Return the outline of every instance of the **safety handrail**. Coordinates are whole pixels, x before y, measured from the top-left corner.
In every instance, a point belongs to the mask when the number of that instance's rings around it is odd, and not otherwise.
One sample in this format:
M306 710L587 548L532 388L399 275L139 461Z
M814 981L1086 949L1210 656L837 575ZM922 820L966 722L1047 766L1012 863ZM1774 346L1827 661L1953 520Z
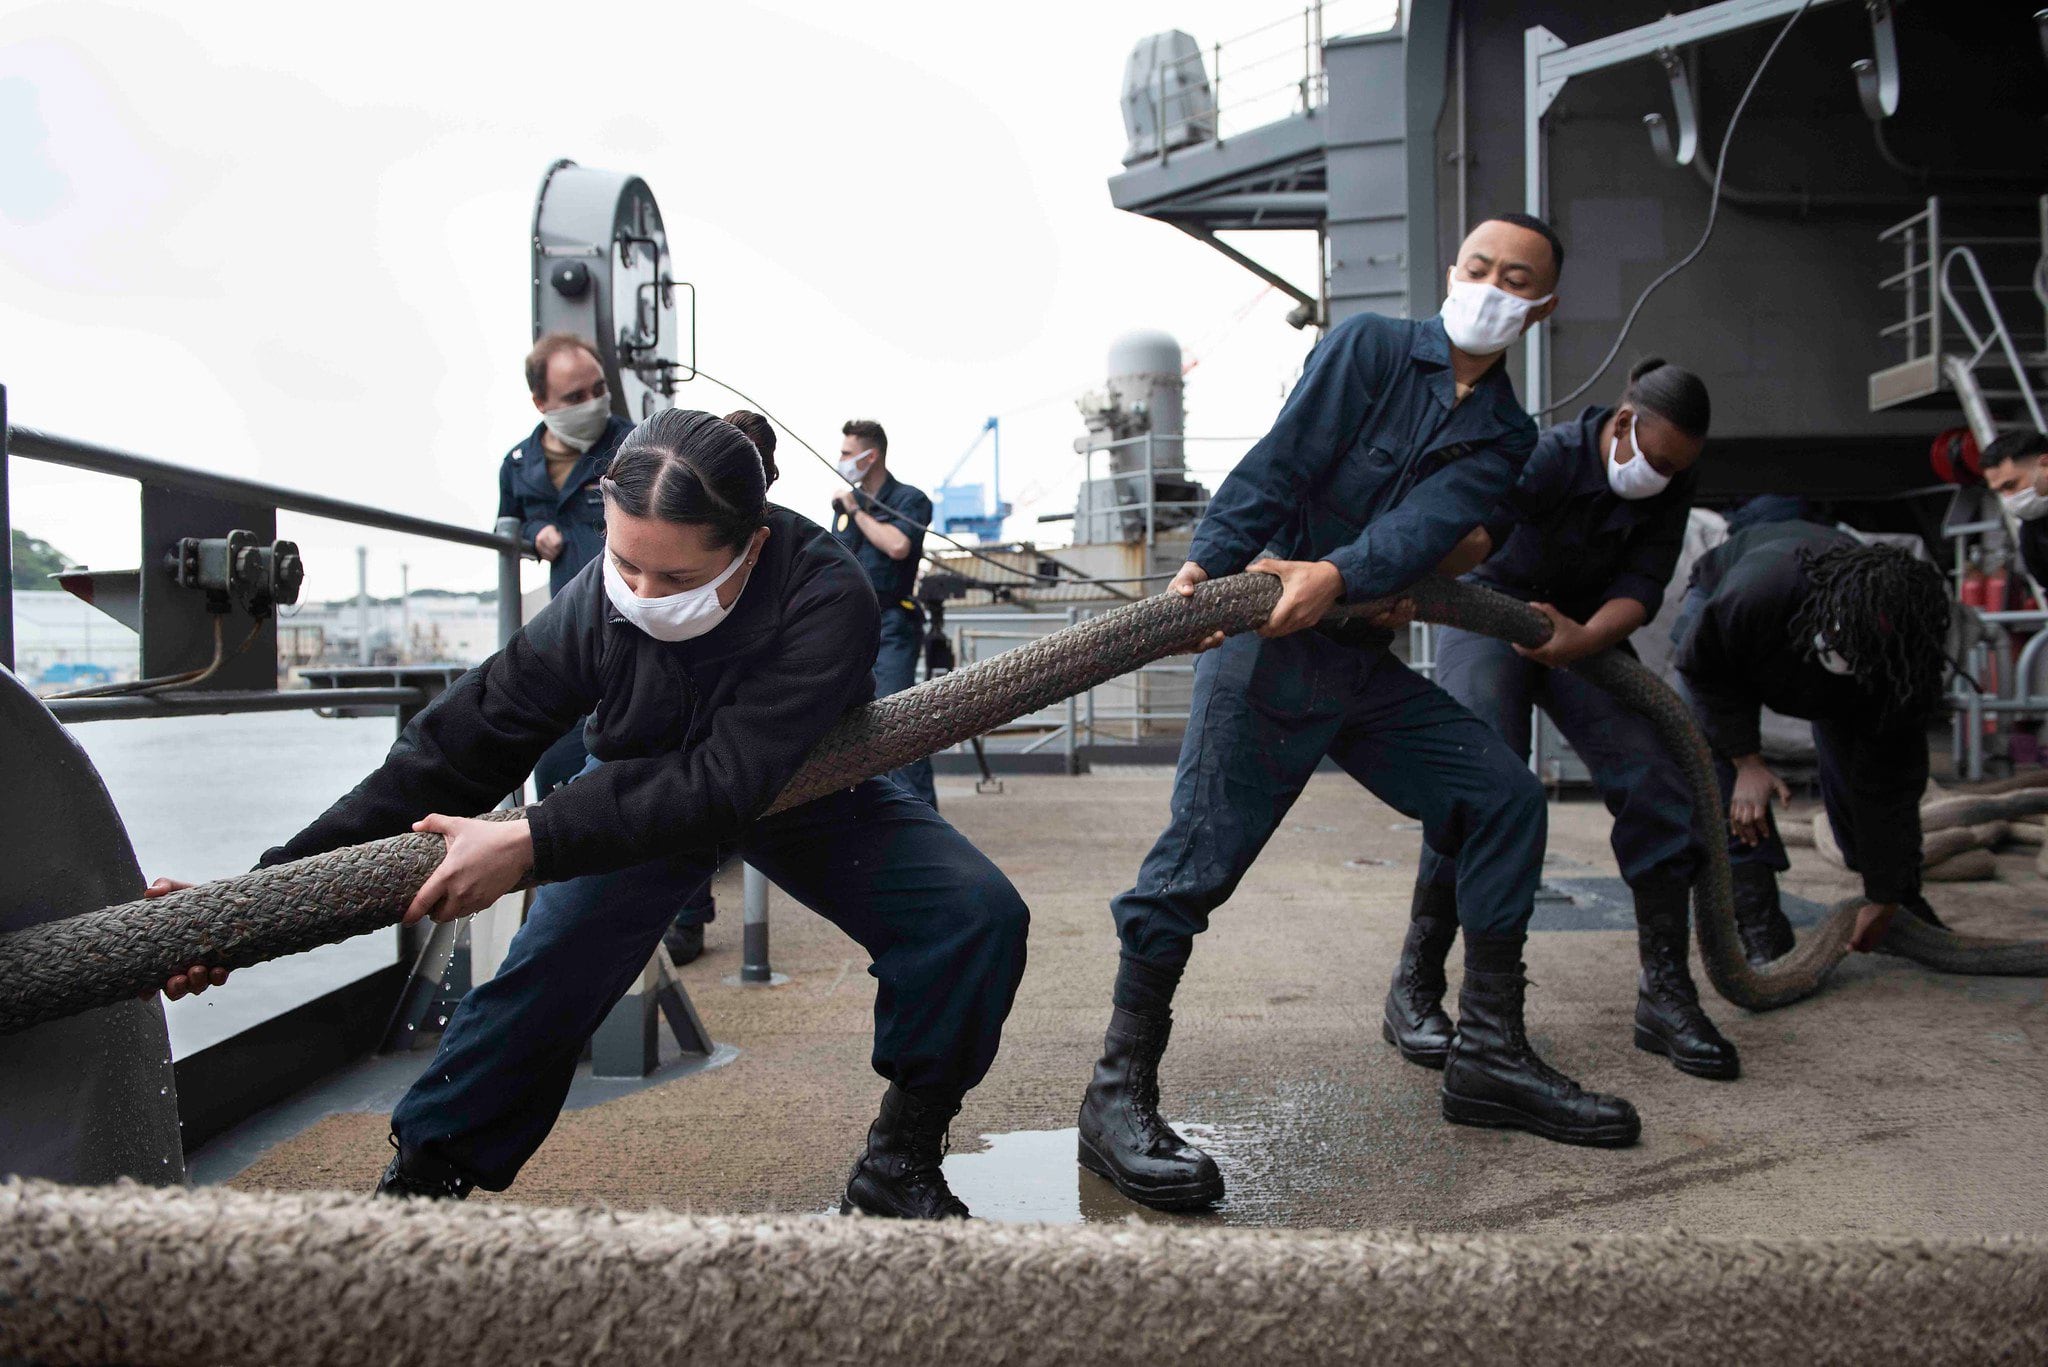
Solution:
M17 424L7 429L6 450L10 455L247 503L259 504L330 520L503 552L520 552L518 541L474 528L425 519L362 504L150 458Z
M1303 8L1225 40L1158 63L1153 72L1154 122L1160 145L1153 154L1163 160L1189 144L1173 147L1174 135L1192 128L1206 133L1201 140L1220 144L1228 138L1223 120L1292 92L1296 96L1293 113L1312 113L1328 102L1328 84L1321 49L1331 36L1368 31L1363 0L1317 0ZM1222 95L1226 65L1235 87L1248 73L1289 59L1301 62L1301 75L1225 103ZM1166 118L1169 83L1207 85L1210 95L1206 107L1170 120ZM1303 41L1255 56L1245 56L1244 43L1296 24L1301 25ZM1354 11L1361 16L1358 25L1331 30L1326 19L1336 10ZM1398 23L1397 7L1391 17Z
M1879 233L1880 243L1899 239L1903 252L1903 269L1880 283L1880 290L1903 290L1905 318L1879 330L1880 339L1904 332L1906 363L1941 354L1941 319L1939 307L1934 303L1938 291L1935 279L1942 242L1939 198L1930 196L1922 209ZM1921 325L1925 324L1926 347L1923 351Z
M1945 309L1961 329L1972 347L1969 364L1972 368L1988 354L1995 344L2001 351L2036 430L2048 430L2033 384L1982 271L1975 251L1966 245L1949 248L1943 257L1938 278L1938 286ZM1958 261L1966 267L1989 320L1987 331L1981 334L1951 284L1951 274Z
M519 536L517 519L499 519L493 532L417 517L374 506L173 463L8 422L4 387L0 387L0 534L5 534L11 521L7 496L10 460L19 458L94 472L154 486L491 551L498 557L498 640L501 647L521 628L520 560L534 552ZM155 694L145 710L133 713L106 707L65 708L65 720L89 720L131 715L178 715L295 709L316 705L315 690L294 689L260 697L236 692L192 697L178 692ZM13 666L12 575L0 572L0 665ZM408 689L405 696L380 699L405 709L416 701ZM352 701L362 706L374 701L365 691Z

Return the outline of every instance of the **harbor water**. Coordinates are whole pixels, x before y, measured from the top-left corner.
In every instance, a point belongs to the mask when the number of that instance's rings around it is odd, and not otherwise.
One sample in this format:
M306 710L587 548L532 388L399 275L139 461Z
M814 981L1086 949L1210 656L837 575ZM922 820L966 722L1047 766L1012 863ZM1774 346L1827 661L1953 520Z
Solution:
M121 815L145 879L168 877L194 882L237 874L252 867L265 849L288 839L377 765L395 737L391 718L329 719L306 713L98 721L69 728L103 777ZM396 930L384 930L236 972L232 989L166 1003L173 1054L180 1058L393 962L398 951Z

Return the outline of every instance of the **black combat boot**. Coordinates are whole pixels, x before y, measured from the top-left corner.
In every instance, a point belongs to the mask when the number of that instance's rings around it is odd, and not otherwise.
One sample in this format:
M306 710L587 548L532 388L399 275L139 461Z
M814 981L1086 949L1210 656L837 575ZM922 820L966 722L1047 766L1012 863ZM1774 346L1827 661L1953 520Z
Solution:
M1753 967L1761 968L1790 952L1796 942L1794 932L1781 908L1776 871L1760 864L1738 863L1731 868L1736 926L1748 961Z
M1457 932L1455 886L1418 881L1414 890L1410 925L1383 1009L1383 1036L1407 1061L1435 1069L1443 1069L1453 1033L1453 1024L1441 1006L1446 988L1445 961Z
M851 1170L839 1213L910 1219L969 1219L969 1209L950 1191L941 1169L950 1122L959 1111L959 1103L942 1104L919 1098L892 1084L882 1099L879 1115L868 1132L867 1147Z
M1587 1091L1540 1059L1527 1042L1523 1017L1525 981L1519 960L1521 935L1476 936L1466 932L1466 968L1460 995L1458 1022L1447 1060L1441 1093L1443 1116L1451 1122L1486 1127L1523 1129L1557 1142L1602 1147L1626 1147L1638 1139L1641 1124L1634 1108L1624 1099Z
M375 1196L459 1201L467 1198L474 1186L474 1181L450 1165L421 1151L404 1149L394 1134L388 1137L395 1152L374 1189Z
M1223 1198L1224 1182L1213 1158L1178 1134L1159 1116L1158 1066L1170 1037L1171 1015L1150 1016L1115 1007L1100 1058L1079 1111L1078 1159L1082 1166L1110 1181L1127 1198L1159 1210L1199 1209Z
M1738 1052L1704 1013L1689 968L1687 889L1681 885L1647 885L1634 889L1641 969L1633 1038L1638 1049L1668 1057L1679 1071L1702 1078L1733 1079L1740 1073Z

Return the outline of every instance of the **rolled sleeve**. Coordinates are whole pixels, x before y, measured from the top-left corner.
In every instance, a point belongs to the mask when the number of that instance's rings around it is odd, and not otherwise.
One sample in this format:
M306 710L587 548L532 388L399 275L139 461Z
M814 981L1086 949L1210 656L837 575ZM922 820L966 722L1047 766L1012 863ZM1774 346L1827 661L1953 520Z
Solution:
M1644 607L1647 619L1654 619L1661 608L1665 592L1665 583L1640 572L1629 571L1617 576L1608 586L1602 598L1602 603L1625 599L1634 600Z

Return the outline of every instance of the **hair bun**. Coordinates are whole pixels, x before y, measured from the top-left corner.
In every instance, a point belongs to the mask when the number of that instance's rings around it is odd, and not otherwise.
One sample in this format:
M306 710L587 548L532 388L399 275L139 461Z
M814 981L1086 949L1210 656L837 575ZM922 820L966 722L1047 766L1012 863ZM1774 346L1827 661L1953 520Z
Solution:
M1641 379L1646 375L1668 364L1666 360L1660 356L1649 356L1639 361L1631 368L1628 378L1631 383Z
M779 474L775 460L777 440L773 427L765 416L742 408L726 415L724 421L739 429L749 440L759 453L767 483L773 485Z

